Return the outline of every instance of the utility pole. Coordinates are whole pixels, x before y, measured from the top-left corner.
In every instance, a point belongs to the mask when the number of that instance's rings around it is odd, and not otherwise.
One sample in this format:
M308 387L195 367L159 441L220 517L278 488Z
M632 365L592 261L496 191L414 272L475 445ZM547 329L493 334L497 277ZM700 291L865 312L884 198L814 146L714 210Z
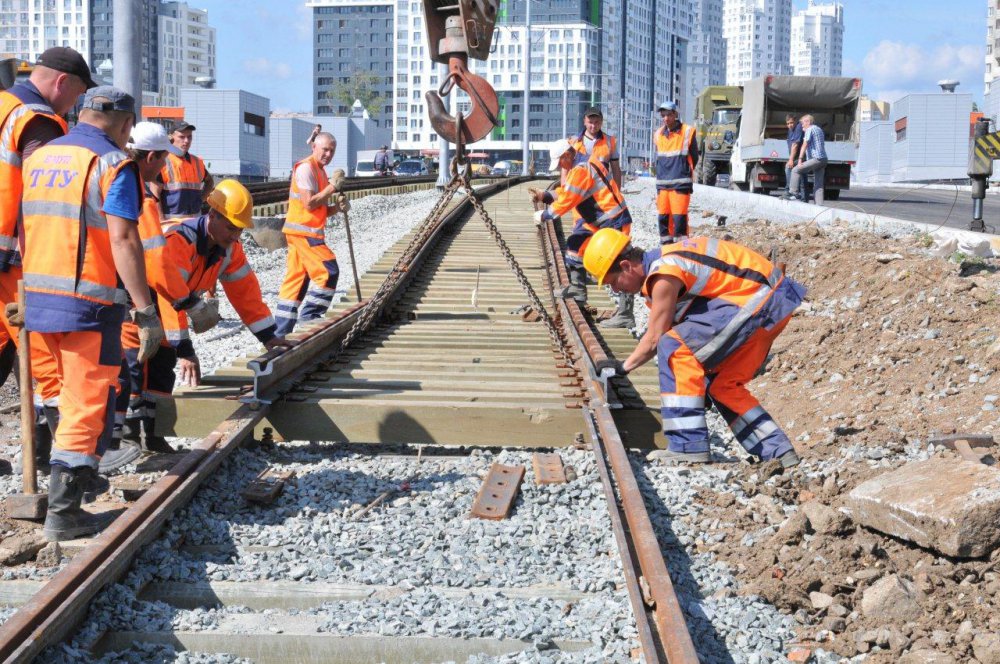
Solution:
M450 143L444 138L439 136L438 140L439 158L439 171L436 184L437 188L441 189L445 188L450 181L451 177L450 172ZM438 65L438 75L441 81L446 79L449 73L448 66L442 63ZM456 95L453 94L448 96L448 102L450 111L454 116L454 106Z
M141 120L142 92L142 39L136 29L141 23L141 13L136 0L113 0L113 85L131 95L135 100L136 121Z
M525 0L525 37L523 45L523 74L524 72L522 115L522 175L529 176L530 147L529 149L529 120L531 64L531 27L530 12L531 0Z
M627 154L625 154L627 146L625 127L625 100L623 96L620 100L620 113L619 136L619 149L622 154L623 160L626 164L627 169Z

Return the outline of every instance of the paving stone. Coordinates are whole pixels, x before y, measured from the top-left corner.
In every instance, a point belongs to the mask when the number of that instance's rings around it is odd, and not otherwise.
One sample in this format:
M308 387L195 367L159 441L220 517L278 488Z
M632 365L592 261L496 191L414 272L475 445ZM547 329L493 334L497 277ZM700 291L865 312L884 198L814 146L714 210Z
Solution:
M934 550L949 556L964 557L979 557L989 554L1000 542L1000 470L985 465L936 457L925 461L911 462L896 470L879 476L860 485L851 492L845 505L855 522Z

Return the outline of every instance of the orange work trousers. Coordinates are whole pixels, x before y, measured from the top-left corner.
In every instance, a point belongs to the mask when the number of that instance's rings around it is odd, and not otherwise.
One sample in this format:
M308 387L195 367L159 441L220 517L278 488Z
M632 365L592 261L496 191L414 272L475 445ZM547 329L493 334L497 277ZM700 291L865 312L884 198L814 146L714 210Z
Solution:
M99 460L111 439L114 421L114 405L122 356L119 328L115 327L102 331L81 331L33 334L32 342L37 338L40 347L54 359L56 371L61 383L59 398L60 422L54 439L51 461L71 468L88 465L97 468Z
M669 243L688 235L688 216L691 193L684 193L672 190L658 190L656 200L658 215L658 225L661 244Z
M287 267L285 277L279 291L277 307L275 314L278 336L284 336L291 333L297 321L308 321L324 316L333 300L339 276L339 267L334 252L320 239L294 235L286 235L288 246Z

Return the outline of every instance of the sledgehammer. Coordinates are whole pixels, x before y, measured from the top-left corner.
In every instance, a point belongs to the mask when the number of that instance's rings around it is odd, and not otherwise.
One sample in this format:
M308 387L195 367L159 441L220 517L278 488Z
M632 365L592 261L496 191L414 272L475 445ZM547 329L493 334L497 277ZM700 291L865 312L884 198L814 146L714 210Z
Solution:
M345 227L356 293L358 302L362 302L362 297L354 251L351 231L349 223L348 213L350 206L349 201L345 198L345 206L342 210L344 217ZM336 169L333 173L331 180L338 195L342 193L342 188L346 175L343 169Z
M952 435L933 437L928 440L928 444L942 445L958 452L964 460L979 464L993 465L996 461L985 451L994 445L993 437L989 435L977 434L973 435L967 434L955 434Z
M18 359L22 446L22 475L23 493L6 497L6 511L11 518L35 520L44 519L47 511L47 494L39 494L36 475L34 430L35 414L32 396L32 377L30 363L29 334L22 321L18 334ZM18 280L18 300L22 317L25 309L25 299L23 281Z

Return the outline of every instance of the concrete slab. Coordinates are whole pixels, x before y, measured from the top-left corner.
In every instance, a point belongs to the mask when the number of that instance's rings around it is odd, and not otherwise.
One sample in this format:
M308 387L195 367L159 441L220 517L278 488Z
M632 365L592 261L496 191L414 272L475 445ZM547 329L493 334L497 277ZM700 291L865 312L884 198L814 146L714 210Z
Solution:
M936 456L928 461L914 462L861 484L849 494L845 507L855 522L950 556L961 557L979 557L989 554L1000 542L1000 470L990 466Z

